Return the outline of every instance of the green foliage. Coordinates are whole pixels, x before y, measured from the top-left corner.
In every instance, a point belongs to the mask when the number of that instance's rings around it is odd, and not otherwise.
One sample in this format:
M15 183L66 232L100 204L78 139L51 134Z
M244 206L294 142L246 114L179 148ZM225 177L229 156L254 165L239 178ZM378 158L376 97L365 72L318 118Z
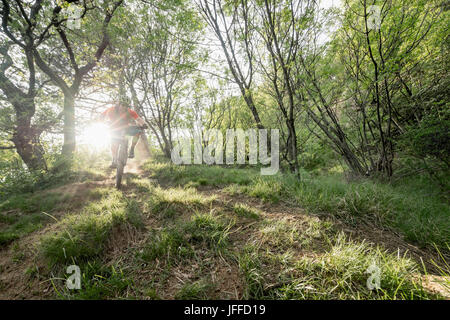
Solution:
M447 171L450 167L450 103L447 103L443 110L444 110L440 116L433 113L424 116L419 125L409 128L403 135L400 144L408 148L412 154L421 158L425 158L431 156L438 160L442 161L446 166Z
M302 151L299 155L299 163L300 167L308 171L312 171L314 170L321 171L325 171L331 167L336 164L336 156L329 147L322 142L313 140L310 137L306 144L302 147ZM302 142L302 139L298 140Z

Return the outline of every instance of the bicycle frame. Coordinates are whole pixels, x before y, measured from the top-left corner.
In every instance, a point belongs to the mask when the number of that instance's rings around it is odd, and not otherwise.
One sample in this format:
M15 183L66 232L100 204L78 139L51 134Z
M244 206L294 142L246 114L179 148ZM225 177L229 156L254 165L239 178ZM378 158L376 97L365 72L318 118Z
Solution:
M126 129L123 129L117 136L117 140L120 140L117 152L117 165L116 184L116 188L120 190L122 183L122 179L124 171L124 167L126 166L128 157L128 150L129 136L130 135L126 134Z

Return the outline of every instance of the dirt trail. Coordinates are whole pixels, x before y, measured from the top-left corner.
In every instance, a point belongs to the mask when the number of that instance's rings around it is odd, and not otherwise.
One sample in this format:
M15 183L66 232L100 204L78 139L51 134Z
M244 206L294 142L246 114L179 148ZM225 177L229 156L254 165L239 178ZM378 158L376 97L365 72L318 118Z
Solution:
M438 267L445 269L440 257L436 252L429 249L420 248L406 241L402 235L394 230L389 228L380 228L378 225L367 220L359 222L357 225L349 225L344 223L334 215L330 213L312 214L306 210L298 206L287 203L281 200L279 203L271 203L243 194L235 194L231 195L223 191L222 188L213 186L199 186L195 188L206 197L213 196L218 199L214 202L214 208L220 211L224 208L229 209L235 205L243 203L251 207L258 209L265 217L282 219L301 220L313 216L323 220L330 220L336 228L341 231L352 240L360 242L365 242L385 249L389 252L396 255L409 257L415 261L419 266L425 266L428 274L426 275L416 275L422 278L424 287L429 290L450 299L450 290L443 283L448 282L442 274ZM169 188L174 186L163 180L156 180L162 188ZM146 176L146 173L142 171L139 167L135 167L133 172L141 176ZM248 238L244 235L241 235L245 241Z
M306 210L298 206L281 201L275 204L242 194L236 194L230 195L222 190L220 187L206 186L198 186L196 189L206 197L214 196L218 199L214 203L214 209L219 211L225 208L226 210L231 208L236 204L242 203L257 209L262 212L265 217L281 219L288 219L301 221L312 216L316 217L322 220L330 220L336 228L344 233L349 239L361 242L363 241L385 249L389 252L396 255L409 257L415 261L419 266L425 265L428 275L416 275L422 278L424 287L430 290L450 299L450 291L444 284L445 280L436 264L443 268L442 261L437 253L428 249L420 248L406 241L402 235L394 230L387 228L380 228L378 225L367 220L359 222L357 225L349 225L344 223L334 215L330 213L312 214ZM159 185L164 188L169 188L174 186L168 181L158 180ZM145 176L147 175L138 168L136 173ZM243 239L248 239L242 234Z
M37 245L41 237L45 234L55 229L56 225L53 219L60 220L68 211L55 211L50 216L54 218L47 222L43 228L31 233L8 245L0 247L0 299L44 299L53 297L52 282L46 277L39 276L47 267L38 257L38 252ZM64 185L39 192L44 198L46 194L53 193L57 193L68 195L75 208L83 205L90 190L105 187L114 188L115 180L115 170L107 169L108 178L98 181L77 182ZM129 159L126 169L126 173L140 174L142 170L138 169L144 160Z
M205 196L215 196L216 200L212 204L211 210L231 210L235 204L243 203L260 211L266 218L283 219L301 222L311 218L331 221L339 231L343 232L353 240L368 242L382 247L401 256L405 254L415 260L420 266L423 262L427 268L429 275L425 276L417 275L421 277L426 288L450 299L450 291L442 285L443 279L439 274L437 269L430 261L440 261L435 253L415 246L405 241L402 236L390 230L382 229L367 222L354 226L348 226L331 214L313 215L300 207L289 204L282 201L276 204L269 203L242 194L228 195L220 187L198 186L197 191ZM41 276L46 267L38 258L36 246L41 236L55 228L55 224L50 223L43 228L28 235L12 244L0 249L0 299L49 299L54 298L52 284L47 275ZM217 290L227 295L215 298L242 299L243 284L237 275L238 271L234 265L224 264L218 264L213 267L212 275L218 279L219 286ZM121 257L131 248L141 245L145 237L134 230L120 230L111 237L105 256L108 260L113 261ZM109 170L107 179L100 181L68 184L45 192L51 192L72 193L74 201L83 202L87 191L100 187L114 187L115 170ZM165 289L167 296L161 298L171 298L177 288L177 284L192 270L181 268L174 273L178 276L168 283ZM125 170L125 179L127 174L137 175L149 180L148 175L141 169L143 160L130 159ZM253 227L250 223L235 226L238 232L233 232L231 236L236 244L243 244L248 240L244 229ZM145 222L148 229L158 227L157 222L148 216ZM154 274L142 275L142 282L149 281ZM161 187L165 189L172 187L169 183L159 181ZM123 192L127 195L132 192L132 188L125 188ZM65 214L61 212L54 215L58 217ZM308 254L299 250L298 255Z
M443 284L447 281L438 268L432 261L436 262L439 267L443 268L442 261L436 253L427 249L423 249L407 242L402 235L389 229L382 229L378 226L367 221L360 223L356 226L349 226L331 214L321 214L319 215L312 215L321 219L330 220L337 229L345 233L351 240L355 240L359 242L363 241L385 249L389 252L401 256L406 256L411 258L420 266L425 265L428 275L416 275L422 278L424 287L433 292L438 293L450 300L450 290ZM310 218L312 214L301 208L281 202L277 204L268 203L258 199L243 195L235 195L231 196L224 192L219 188L203 187L198 190L207 196L215 195L220 201L228 206L232 206L237 203L244 203L261 211L268 217L283 219L303 220L306 216Z

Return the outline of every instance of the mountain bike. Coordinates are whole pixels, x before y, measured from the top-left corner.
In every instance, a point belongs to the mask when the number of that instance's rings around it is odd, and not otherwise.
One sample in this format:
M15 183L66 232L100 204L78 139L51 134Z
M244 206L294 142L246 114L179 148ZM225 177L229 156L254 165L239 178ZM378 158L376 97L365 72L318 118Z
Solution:
M122 181L125 165L126 167L128 156L128 152L129 136L134 136L139 132L143 132L144 128L137 126L130 126L120 132L118 140L120 140L118 150L116 176L116 188L120 190L122 185Z

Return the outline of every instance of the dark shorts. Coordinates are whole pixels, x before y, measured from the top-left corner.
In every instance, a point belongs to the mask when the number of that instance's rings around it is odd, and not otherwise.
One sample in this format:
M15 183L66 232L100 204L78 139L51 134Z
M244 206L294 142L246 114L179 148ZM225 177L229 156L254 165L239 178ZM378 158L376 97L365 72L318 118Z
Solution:
M112 130L111 135L111 137L113 140L122 139L123 136L135 136L142 133L143 131L144 130L137 126L129 126L123 130Z

